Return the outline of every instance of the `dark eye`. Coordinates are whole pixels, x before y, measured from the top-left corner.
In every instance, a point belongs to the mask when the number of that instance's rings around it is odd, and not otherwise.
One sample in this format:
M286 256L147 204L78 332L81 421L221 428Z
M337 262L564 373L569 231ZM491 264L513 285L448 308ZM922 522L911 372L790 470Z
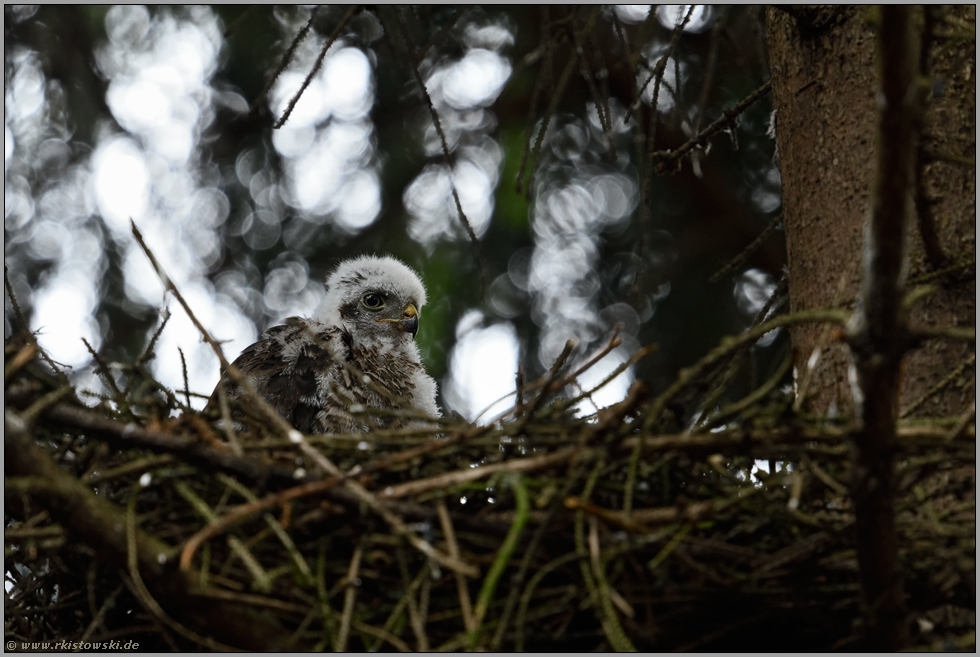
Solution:
M362 302L365 307L372 310L379 310L384 308L385 304L381 295L374 293L368 293L362 297Z

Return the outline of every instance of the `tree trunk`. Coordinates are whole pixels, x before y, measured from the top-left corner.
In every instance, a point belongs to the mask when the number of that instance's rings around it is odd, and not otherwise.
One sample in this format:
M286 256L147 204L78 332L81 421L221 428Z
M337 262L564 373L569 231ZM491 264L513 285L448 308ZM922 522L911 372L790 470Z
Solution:
M776 136L782 180L792 311L832 306L852 308L860 286L864 227L870 208L870 191L874 173L876 73L872 7L797 8L790 10L767 9L767 31L776 115ZM975 5L934 7L917 12L917 29L923 30L922 80L932 88L926 95L914 190L910 188L907 291L926 283L936 288L912 307L909 326L975 326L975 202ZM951 416L966 413L975 397L974 345L944 340L931 340L906 355L900 384L899 415L915 417ZM792 330L797 391L806 397L802 407L819 413L856 414L848 380L849 358L846 345L826 328L810 325Z
M842 413L860 422L853 434L850 478L865 625L863 649L892 651L907 647L908 636L895 516L895 421L899 415L959 415L967 412L975 392L973 345L942 338L926 341L906 355L908 329L975 326L975 53L970 20L975 24L975 7L793 8L766 12L781 170L792 310L853 306L859 287L863 290L845 336L820 327L803 327L793 331L798 406L820 413ZM937 288L903 312L902 295L928 280Z

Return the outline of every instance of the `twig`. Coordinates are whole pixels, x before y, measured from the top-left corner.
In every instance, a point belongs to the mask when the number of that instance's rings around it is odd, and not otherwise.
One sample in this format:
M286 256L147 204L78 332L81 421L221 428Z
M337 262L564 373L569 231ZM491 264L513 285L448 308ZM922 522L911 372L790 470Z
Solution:
M637 161L641 163L642 178L641 183L641 229L639 243L637 250L641 263L646 261L652 227L654 223L651 219L650 209L653 204L651 196L654 170L654 154L660 114L658 106L659 93L667 63L677 45L684 28L690 19L696 6L691 5L682 21L678 22L673 29L671 39L666 50L654 67L649 76L642 86L637 87L635 100L624 116L624 124L628 123L633 111L639 108L643 93L651 79L655 79L648 117L648 123L645 145L641 139L642 121L637 121ZM644 266L641 264L641 271L637 273L637 280L641 276ZM651 8L650 16L656 11ZM679 87L680 81L674 80Z
M181 569L186 572L190 570L193 557L197 549L204 541L227 531L258 513L270 508L277 507L291 500L313 495L320 493L340 483L342 478L336 477L329 477L328 479L303 484L230 509L197 532L187 540L181 552L179 564Z
M551 368L541 391L531 402L526 410L523 418L519 427L515 430L515 434L519 435L523 433L527 424L542 404L545 398L552 393L560 389L560 387L555 387L554 384L559 372L570 355L576 343L570 339L566 343L562 351L556 359Z
M580 508L575 511L574 530L575 544L581 573L606 638L614 650L625 652L636 652L635 648L624 632L615 613L611 606L603 602L604 597L594 577L588 551L585 545L584 532L584 511ZM588 503L599 474L605 464L604 459L600 458L596 463L582 491L581 498L584 503Z
M316 646L320 651L328 648L327 641L337 635L336 620L335 614L329 602L329 594L326 587L327 542L323 541L319 545L316 573L314 580L316 585L316 595L319 614L323 622L324 634Z
M222 36L227 39L246 21L259 9L263 6L261 5L254 5L244 10L225 30Z
M420 538L396 515L382 506L376 497L357 482L347 479L327 458L308 443L301 432L292 427L251 384L238 368L226 360L220 346L198 320L180 293L149 250L135 224L131 222L134 235L167 289L171 290L205 340L213 349L221 362L223 370L243 390L243 394L263 413L281 435L286 437L325 471L342 481L345 488L383 518L392 528L395 533L403 536L419 551L448 568L475 576L478 572L475 567L458 561L433 548L428 542Z
M709 418L698 424L703 428L716 426L726 419L738 414L762 400L774 389L790 369L792 365L792 354L788 353L782 364L767 382L739 401L728 405L721 409Z
M171 314L167 308L164 308L162 321L142 353L137 359L132 369L137 373L142 373L142 368L154 355L154 351L155 345L167 324L171 316ZM128 381L124 390L124 397L128 397L133 385L137 382L137 377L133 376Z
M555 559L539 569L530 580L521 598L517 616L516 627L515 652L524 652L524 642L525 622L528 616L527 611L532 596L539 583L551 572L573 561L581 559L579 555L573 551Z
M270 529L276 536L286 551L298 574L308 582L312 582L314 573L281 523L270 514L266 513L263 518ZM215 477L250 503L255 503L259 499L252 491L230 476L220 473Z
M962 271L971 267L975 267L976 261L975 257L971 257L953 264L946 268L918 275L910 278L907 282L908 286L915 285L924 284L947 275Z
M646 566L648 570L655 570L670 554L676 547L683 540L693 527L692 523L686 523L676 531L674 535L671 539Z
M403 550L400 545L396 551L396 555L400 570L405 591L403 597L408 611L409 621L416 638L418 652L428 652L429 644L425 629L420 617L417 602L414 597L414 591L420 586L423 579L427 576L429 571L428 564L423 565L415 579L409 585L409 577L407 561Z
M969 423L975 419L976 413L976 401L972 402L969 408L962 416L954 427L945 438L945 442L952 442L958 439L963 434Z
M79 540L84 541L102 561L112 564L128 564L135 596L159 618L163 610L150 594L150 588L165 600L168 608L188 621L208 627L209 633L220 636L233 636L245 645L258 646L260 650L274 649L278 631L274 621L252 618L245 624L239 615L240 609L218 604L194 608L193 615L188 615L189 585L198 575L192 572L189 578L177 576L168 564L174 549L158 539L136 528L134 514L120 509L94 492L89 486L72 476L40 449L21 419L9 408L5 410L5 467L9 480L26 479L32 482L29 494ZM192 633L190 638L214 649L228 649L226 644ZM135 504L137 495L130 495L131 504Z
M182 348L179 345L177 348L179 353L181 362L184 386L184 391L187 407L189 410L191 406L189 384L186 361Z
M228 536L228 545L232 552L242 563L252 577L252 586L260 592L267 593L271 590L272 580L267 572L261 565L245 544L237 536ZM207 522L209 526L219 523L220 519L210 506L191 489L185 481L177 480L173 484L176 491L195 511L202 518ZM189 562L185 564L182 559L181 567L184 571L189 571ZM202 572L207 572L202 568Z
M113 469L107 470L91 476L83 480L89 486L133 473L148 471L158 468L165 465L169 465L177 462L173 456L168 454L157 456L153 456L132 461Z
M724 111L722 115L696 135L676 149L665 151L657 151L652 154L659 159L656 170L661 173L672 169L668 167L696 147L703 148L714 135L724 129L731 127L735 119L771 90L771 81L767 81L748 96L733 107Z
M281 60L279 65L261 91L253 102L250 109L250 113L256 112L260 104L266 97L272 86L291 61L299 44L312 27L314 21L320 6L317 5L312 8L309 19L305 26L297 33ZM244 16L249 12L245 12Z
M326 41L310 72L299 89L290 101L281 118L274 124L273 129L278 129L282 127L288 119L297 103L309 85L320 68L327 52L336 40L349 19L362 8L358 5L353 5L337 25Z
M918 329L911 334L910 339L915 342L919 342L930 339L942 338L972 343L976 343L976 333L975 328L964 326L950 326L946 327L925 327Z
M377 628L355 619L351 623L351 627L356 630L376 637L389 643L401 652L412 652L411 647L399 638L382 628Z
M817 463L804 454L801 460L802 464L808 469L822 482L834 491L840 495L848 495L848 488L839 482L822 469Z
M412 50L409 54L412 61L412 71L426 104L435 128L440 139L444 158L451 184L453 198L459 218L469 238L480 270L481 286L486 288L486 268L479 245L479 241L468 218L463 210L455 180L455 174L453 158L450 152L447 139L441 121L419 70L419 60L407 26L403 19L402 26L403 34L408 48ZM402 17L400 12L398 17Z
M928 400L940 392L960 377L965 372L967 368L971 368L975 365L976 359L976 354L972 353L965 361L955 368L945 377L933 386L921 397L913 402L904 410L900 413L899 417L903 418L907 417L913 413Z
M664 54L658 61L650 75L639 88L637 95L624 117L624 123L628 122L632 115L639 107L642 98L642 94L651 81L655 80L655 88L652 100L652 110L656 112L657 95L657 90L668 60L676 46L680 35L692 16L695 6L691 6L682 20L674 26L670 43Z
M124 526L124 514L112 504L95 495L91 488L68 474L37 446L25 423L8 407L4 412L6 474L11 477L32 477L44 482L45 490L34 490L37 500L68 528L78 532L98 553L123 559L127 552L127 543L118 533L110 530L114 526ZM142 568L161 571L171 547L140 532L137 539ZM163 556L163 563L157 558Z
M610 151L610 157L614 162L616 158L612 132L611 119L607 99L601 95L595 83L595 79L583 48L578 38L574 23L574 7L569 7L569 16L571 20L566 29L573 47L574 56L579 62L580 72L588 87L596 107L596 112ZM592 32L601 7L596 6L591 13L588 21L582 32L588 34Z
M728 6L721 6L717 8L718 13L710 37L711 41L707 61L705 67L705 75L698 104L698 111L693 130L695 134L700 130L703 118L709 102L716 65L720 39L726 20L728 11Z
M519 195L522 191L522 182L528 160L528 156L531 151L531 139L533 131L534 117L542 90L544 86L547 68L544 68L536 77L528 108L528 112L525 122L525 138L517 175L515 181L515 192Z
M145 608L166 625L184 637L207 647L212 650L226 652L233 651L234 648L199 634L187 628L170 617L155 600L144 582L140 573L135 522L135 508L137 496L133 494L130 498L125 516L126 518L127 564L128 574L134 589L135 596Z
M144 429L133 423L125 423L106 418L91 410L60 402L44 410L43 417L52 422L84 430L86 435L103 440L119 448L141 447L160 453L177 455L189 463L207 471L217 468L253 482L265 481L270 484L294 486L297 482L294 469L262 463L257 460L236 456L226 451L208 446L193 438Z
M463 573L475 577L479 572L475 567L453 558L436 549L428 542L419 537L394 513L382 505L376 496L368 491L360 483L346 478L343 483L347 489L351 492L363 503L383 518L390 526L394 533L405 537L411 545L426 556L433 559L442 565L454 571ZM339 477L343 476L340 470L320 453L304 441L298 444L303 453L316 461L329 473ZM392 488L387 488L385 493L389 492Z
M28 426L33 425L39 415L47 409L56 404L59 400L73 392L70 385L65 385L45 394L35 401L21 413L21 418Z
M708 278L708 283L717 283L721 278L742 265L761 245L771 232L777 228L783 221L783 214L781 213L772 219L759 235L734 258L721 269Z
M97 374L100 374L102 379L116 396L118 400L122 394L111 374L109 367L86 339L83 336L81 339L87 350L95 361L97 365L96 370Z
M226 387L219 382L217 389L219 403L219 407L229 445L233 453L238 456L243 455L243 450L238 438L231 416Z
M9 278L9 271L5 262L4 267L4 280L5 288L16 318L18 322L20 330L29 333L28 328L28 324L25 318L14 293Z
M358 543L352 556L346 579L347 581L344 604L341 620L341 624L338 636L335 645L335 652L345 652L347 648L347 640L349 633L357 589L356 582L363 552L363 547L362 543Z
M720 375L713 376L713 387L699 407L706 412L715 405L744 363L749 354L750 344L745 344L731 355L729 361L723 371L720 365L717 371L722 371ZM751 323L751 327L757 326L768 318L771 312L778 312L788 300L786 293L788 289L788 273L784 273L762 308L758 312ZM701 423L707 420L706 416L701 419Z
M524 433L524 426L533 419L533 416L547 397L568 385L577 384L577 380L580 375L591 368L622 343L622 339L617 336L621 327L617 326L607 345L575 371L556 379L557 374L574 348L574 342L569 340L547 375L524 386L522 379L522 366L519 366L518 379L520 392L543 390L533 401L529 411L521 401L503 411L489 421L490 425L512 414L516 418L524 418L521 424L512 432L517 435ZM572 406L609 383L631 365L657 349L656 345L651 345L641 349L629 359L617 367L595 387L577 396L556 402L548 411L557 414ZM496 400L476 417L481 416L494 405L516 393L509 393Z
M917 145L913 167L914 175L914 201L918 229L924 248L927 259L933 270L941 270L949 266L949 260L943 251L936 228L932 211L933 201L927 196L925 166L927 162L926 140L921 139ZM931 47L934 40L934 32L936 9L929 5L923 5L923 23L918 68L921 75L928 75L930 70L929 62ZM924 111L919 111L915 118L916 122L916 131L921 133L925 116ZM919 95L924 95L925 90L920 83L918 90ZM920 108L924 101L920 98Z
M793 408L794 412L800 411L807 400L811 384L818 369L823 351L827 348L836 330L840 329L831 325L827 325L822 330L814 348L806 362L801 383L799 377ZM845 291L852 278L852 272L848 269L856 269L853 262L850 268L845 267L841 273L832 302L830 307L839 308Z
M704 371L724 358L730 353L745 344L754 342L770 331L776 328L811 322L831 322L842 324L847 316L845 311L829 309L815 309L780 316L754 327L735 337L723 339L720 345L710 352L697 363L691 367L683 369L673 384L648 405L643 429L649 431L651 427L660 421L659 416L670 400ZM644 436L641 432L630 462L626 487L624 493L623 510L628 514L631 508L639 456L643 449Z
M35 345L40 355L56 374L62 379L67 379L66 375L48 355L45 351L38 346L34 335L30 333L29 324L25 318L14 293L9 278L9 271L5 263L4 266L4 282L5 288L20 329L30 342Z
M455 575L459 600L465 629L469 632L473 631L475 627L470 596L465 576L457 571ZM459 549L451 519L444 500L440 499L437 504L437 510L442 530L447 542L450 556L454 558L460 558Z
M547 454L532 457L513 459L504 462L472 468L468 468L388 487L378 495L383 499L395 499L416 495L433 490L455 486L480 479L494 473L510 470L516 472L528 472L562 462L573 457L582 450L577 447L570 447Z
M536 554L537 549L551 522L561 505L561 500L577 485L578 476L571 476L563 489L552 502L546 517L539 525L529 542L516 575L511 579L511 591L506 602L496 631L489 647L490 651L496 652L500 650L500 647L507 629L511 614L519 599L521 592L520 588Z
M468 645L475 648L479 637L480 629L499 580L507 566L528 520L530 505L528 492L519 474L515 473L509 478L511 487L514 493L516 507L514 520L510 530L498 550L495 558L485 578L479 594L473 616L474 629L469 633Z
M32 341L20 349L18 352L9 362L5 363L4 378L5 383L9 380L11 376L34 358L38 352L38 347Z
M526 198L530 201L539 164L539 157L544 138L551 120L555 114L562 95L575 68L575 59L570 57L552 94L551 99L537 135L531 157L531 171L526 188Z
M853 426L826 426L788 427L777 429L757 429L711 433L682 433L651 436L634 436L623 440L616 450L617 455L627 453L637 445L643 437L644 454L674 450L684 450L690 453L741 453L748 449L748 453L755 454L763 448L778 446L816 444L840 444L856 430ZM944 444L949 431L942 427L914 426L898 426L897 433L902 450L931 449ZM975 431L968 424L957 439L966 443L974 437ZM593 452L583 452L579 459L584 460L591 456Z

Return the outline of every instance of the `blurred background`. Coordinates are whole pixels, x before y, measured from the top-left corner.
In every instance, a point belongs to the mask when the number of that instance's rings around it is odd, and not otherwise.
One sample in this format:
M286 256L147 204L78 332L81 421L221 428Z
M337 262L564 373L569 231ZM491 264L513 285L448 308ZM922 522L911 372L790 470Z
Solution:
M190 390L208 395L219 378L219 362L153 271L129 230L131 218L196 314L232 360L265 329L292 315L309 315L324 294L323 280L341 259L364 253L392 253L420 271L430 293L418 336L424 363L440 384L440 405L469 419L488 418L512 402L519 362L529 380L547 371L569 338L576 340L571 362L582 363L606 344L618 324L623 343L580 382L595 385L644 345L656 343L658 350L627 369L591 398L598 407L617 402L636 378L659 391L724 337L746 329L775 290L785 262L782 228L773 229L743 263L708 281L779 217L781 206L770 99L764 97L674 172L655 172L648 150L675 149L768 80L761 9L753 6L374 6L361 10L343 6L272 6L114 7L4 5L4 168L5 262L11 288L41 346L94 396L103 390L89 346L109 364L133 363L169 314L149 371L164 387L183 390L182 350ZM753 388L779 365L789 341L780 330L758 343L726 394L737 397ZM5 296L5 339L18 328L9 297ZM284 125L273 127L293 105Z

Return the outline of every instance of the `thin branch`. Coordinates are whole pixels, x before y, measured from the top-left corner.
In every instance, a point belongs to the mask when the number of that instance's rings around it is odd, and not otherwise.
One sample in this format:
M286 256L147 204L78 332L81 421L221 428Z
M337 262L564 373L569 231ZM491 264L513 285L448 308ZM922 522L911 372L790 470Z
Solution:
M567 31L573 46L573 51L580 67L580 72L588 87L596 107L596 112L610 151L610 157L614 162L616 158L612 131L611 118L608 101L600 92L595 83L595 77L578 36L573 19L567 27ZM596 6L593 10L586 25L581 32L591 34L601 7ZM570 11L570 17L574 19L574 7Z
M452 194L459 218L469 238L480 269L481 281L485 289L486 277L486 268L479 245L479 240L474 231L471 223L463 210L455 180L455 169L447 138L437 111L433 103L419 69L420 59L411 38L408 27L404 22L402 14L398 13L399 17L403 19L401 25L411 60L413 75L425 101L435 128L440 139L445 163L450 179L452 190Z
M310 30L316 17L319 6L314 6L311 12L310 17L307 23L297 34L284 54L277 69L273 73L269 80L253 102L250 110L250 114L256 112L262 102L266 97L275 82L291 61L299 44Z
M327 52L339 36L342 30L350 18L362 8L358 5L353 5L337 25L327 40L315 62L313 67L299 89L290 101L281 118L274 124L273 129L278 129L282 127L288 119L297 103L309 85L320 68Z
M707 62L705 66L705 75L698 104L698 111L692 132L697 133L700 129L709 100L716 66L721 34L724 28L728 11L728 6L717 7L718 14L709 39L711 39Z
M217 468L252 482L263 482L274 485L294 485L298 482L294 475L294 469L263 463L255 459L240 457L223 450L208 446L194 437L178 436L163 432L144 429L133 423L125 423L109 419L92 410L60 402L43 411L44 418L59 425L66 425L79 429L120 449L139 447L148 449L159 453L175 455L207 472Z
M34 335L30 333L29 325L21 309L14 293L9 278L9 271L5 263L4 266L4 282L5 288L20 329L31 343L35 345L42 358L61 379L66 380L67 378L64 373L45 351L38 346Z
M551 99L536 138L531 159L531 173L528 179L526 191L526 197L530 200L537 171L539 157L544 138L552 118L555 114L562 95L575 68L576 59L570 58L563 71L556 87L552 93Z
M355 583L357 579L363 552L363 543L358 543L352 556L346 579L345 597L340 629L335 646L335 652L345 652L347 648L347 641L351 625L355 599L358 588Z
M12 288L9 278L9 271L5 262L4 267L4 283L6 291L21 331L28 333L28 324L20 307Z
M864 275L860 302L848 326L848 336L857 375L855 400L863 427L855 436L855 466L852 480L862 601L867 622L866 637L872 650L895 651L907 646L908 637L902 580L898 560L898 538L895 524L893 455L896 448L895 428L901 362L909 340L903 312L901 272L906 257L904 240L907 191L912 183L917 100L914 86L916 45L912 33L912 19L909 7L885 5L878 8L879 111L876 140L876 174L872 190L872 206L864 244Z
M909 404L907 408L900 413L899 417L903 418L907 417L913 413L922 405L934 396L950 385L960 377L969 368L973 369L976 362L976 354L972 353L965 361L955 368L945 377L930 388L923 396Z
M179 345L177 348L180 356L182 371L184 386L184 392L187 408L191 407L190 393L189 386L189 382L186 361L182 348Z
M652 108L656 112L657 91L667 63L675 48L680 36L690 19L697 5L691 5L682 20L677 23L673 29L670 43L664 54L658 61L650 75L639 88L637 95L624 117L624 123L628 122L634 112L638 109L642 99L642 93L650 83L656 79L652 102ZM655 13L651 8L650 14Z
M497 472L509 471L518 472L528 472L565 461L582 450L577 447L569 447L545 455L510 460L505 462L458 470L424 479L387 487L380 495L383 499L396 499L420 494L426 492L459 485L481 479Z
M684 28L690 19L697 5L691 5L682 21L678 22L673 30L671 39L666 50L651 71L650 75L642 86L637 87L635 100L624 116L624 124L628 123L632 112L639 108L642 100L643 92L651 80L655 79L648 115L648 126L644 143L641 135L643 131L641 119L636 122L637 158L641 168L641 215L639 244L637 248L640 263L646 263L653 223L651 217L653 176L654 172L655 146L659 121L658 100L664 73L669 59L673 54ZM640 279L646 266L641 264L636 280ZM675 85L680 88L680 80L675 78ZM655 10L651 8L650 15L656 14Z
M396 534L404 536L413 547L447 568L474 576L479 572L475 567L452 558L438 550L415 534L400 518L380 503L376 496L355 481L343 477L343 473L321 453L308 443L302 433L292 427L264 397L258 393L238 368L226 360L220 346L199 321L172 281L160 265L146 244L135 223L131 221L131 227L135 237L167 289L173 293L205 340L216 353L226 374L243 390L243 394L265 415L277 432L298 446L302 452L329 474L342 478L345 489L384 519Z
M34 359L38 352L38 347L32 342L22 347L13 358L5 364L4 375L4 381L5 383L21 368Z
M452 522L444 500L440 499L437 503L437 510L441 528L449 549L449 554L454 558L459 558L460 554L458 544ZM466 579L464 575L457 572L455 575L459 600L465 629L471 633L475 628L472 606Z
M258 4L247 8L227 27L222 35L224 39L227 39L259 9L263 6Z
M685 143L676 149L664 151L656 151L652 154L658 158L657 171L661 173L674 170L674 163L696 147L704 148L712 137L723 130L733 127L735 119L768 93L771 89L771 81L767 81L732 108L723 111L722 115Z
M741 266L762 244L765 240L784 220L782 212L770 221L770 222L756 238L725 266L709 277L708 283L716 283L724 276Z
M142 354L138 357L132 369L133 373L141 373L143 367L154 355L154 349L157 342L168 322L172 314L165 307L162 314L163 318L158 328L154 333ZM137 376L131 376L124 390L124 397L128 396L133 386L137 380Z
M507 567L520 538L529 516L530 506L528 491L521 478L520 474L514 473L509 479L514 493L516 506L514 519L510 530L499 548L492 564L485 578L479 594L473 616L474 629L469 633L468 645L475 648L479 637L480 627L484 619L499 580Z

